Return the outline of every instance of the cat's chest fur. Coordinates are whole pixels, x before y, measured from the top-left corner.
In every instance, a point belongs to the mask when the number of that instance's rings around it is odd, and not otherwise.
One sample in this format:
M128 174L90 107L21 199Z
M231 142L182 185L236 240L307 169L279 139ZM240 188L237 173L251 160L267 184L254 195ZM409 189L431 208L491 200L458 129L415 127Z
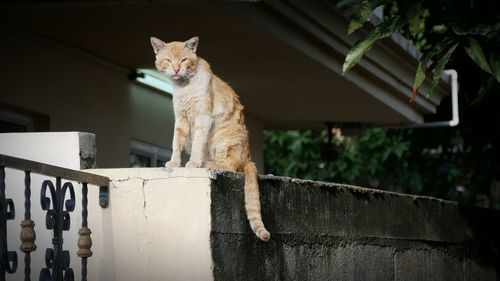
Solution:
M210 114L211 110L211 103L209 89L211 77L210 73L206 73L203 71L198 71L186 85L178 85L174 86L173 101L174 108L176 113L180 112L186 115L191 122L192 123L195 116L206 114Z

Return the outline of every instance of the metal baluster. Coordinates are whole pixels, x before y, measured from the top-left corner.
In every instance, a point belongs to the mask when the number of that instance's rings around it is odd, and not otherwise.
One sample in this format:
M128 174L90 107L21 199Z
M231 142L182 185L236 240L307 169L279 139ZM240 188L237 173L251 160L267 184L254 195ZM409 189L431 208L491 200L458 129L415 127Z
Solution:
M87 208L88 202L87 196L88 194L88 190L87 183L83 183L82 190L82 227L79 231L79 235L78 244L79 249L77 253L82 259L82 281L87 281L87 258L92 256L93 253L90 249L92 245L92 241L90 235L92 233L88 227L88 220L87 222L88 212Z
M22 231L21 229L20 238L22 243L20 247L20 250L25 253L24 261L25 263L25 268L24 273L25 275L24 280L27 281L32 280L30 279L31 271L31 258L30 253L36 250L37 246L35 245L36 235L34 228L35 224L31 218L31 182L30 171L25 171L25 212L24 219L21 223Z
M5 168L2 166L0 166L0 281L5 281L5 274L7 273L11 274L16 272L17 268L17 253L14 251L8 251L7 240L7 220L13 220L15 217L15 209L13 201L11 199L7 199L5 193Z
M48 248L46 251L45 261L47 267L40 271L40 281L70 281L74 280L73 270L69 267L70 261L69 251L63 251L63 231L69 230L70 226L70 219L69 212L73 212L75 205L75 195L73 185L69 182L62 185L60 176L56 180L56 185L55 189L53 183L49 180L44 181L42 185L41 196L41 201L42 209L47 211L46 220L46 227L53 230L52 249ZM50 198L45 197L48 187L53 203L53 209L50 209ZM70 191L70 199L64 201L66 191Z

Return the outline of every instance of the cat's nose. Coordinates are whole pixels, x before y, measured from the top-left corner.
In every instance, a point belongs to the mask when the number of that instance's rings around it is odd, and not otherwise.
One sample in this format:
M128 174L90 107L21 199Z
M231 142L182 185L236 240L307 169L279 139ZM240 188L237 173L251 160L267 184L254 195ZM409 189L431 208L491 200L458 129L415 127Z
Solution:
M173 70L175 73L176 75L178 73L180 69L179 65L173 65L172 68L173 66Z

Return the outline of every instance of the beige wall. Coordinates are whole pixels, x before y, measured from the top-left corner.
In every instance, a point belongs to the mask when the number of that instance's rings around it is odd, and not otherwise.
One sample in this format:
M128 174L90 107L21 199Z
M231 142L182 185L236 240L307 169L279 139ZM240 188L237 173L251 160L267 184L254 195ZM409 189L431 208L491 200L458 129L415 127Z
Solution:
M104 175L110 178L110 203L107 209L97 208L89 209L89 222L102 219L103 225L94 224L92 230L98 232L92 239L101 242L105 248L90 258L89 272L98 278L88 280L118 281L161 280L190 281L195 280L213 280L212 275L213 265L210 246L211 220L210 206L211 202L211 181L214 176L205 169L176 169L171 173L167 173L165 168L134 168L132 169L107 169L87 170L87 172ZM107 264L106 268L95 265L99 262Z
M129 138L135 139L170 149L173 129L173 115L171 98L166 95L128 80L129 69L106 61L72 47L52 41L48 39L4 26L0 26L3 39L0 48L0 60L2 64L0 71L0 102L45 114L50 116L50 131L81 131L94 133L97 137L97 167L128 167ZM262 172L262 124L247 117L251 136L253 157Z

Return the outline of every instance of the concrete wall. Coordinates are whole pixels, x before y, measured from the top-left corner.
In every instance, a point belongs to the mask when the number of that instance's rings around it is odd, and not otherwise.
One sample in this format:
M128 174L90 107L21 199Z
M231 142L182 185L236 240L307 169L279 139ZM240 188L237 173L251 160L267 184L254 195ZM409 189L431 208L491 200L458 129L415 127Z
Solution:
M106 229L101 237L92 235L94 240L102 240L104 245L103 254L95 258L108 265L105 271L98 280L109 281L115 280L126 281L148 280L152 281L169 280L183 281L204 280L212 280L212 261L210 247L211 220L210 215L210 183L213 175L205 169L177 169L170 175L163 168L136 168L134 169L112 169L90 170L88 171L108 176L112 179L109 208L105 209L95 209L92 216L96 218L100 214L104 218L103 225ZM93 225L95 230L100 225ZM94 268L88 270L96 272Z
M89 280L119 281L156 280L246 280L430 280L498 281L500 277L500 212L472 207L428 197L404 195L343 185L270 176L260 177L263 219L272 236L268 243L258 240L250 230L244 210L243 175L202 169L176 169L170 174L164 168L144 169L95 169L86 171L111 177L109 208L103 209L98 206L98 188L89 187L89 226L92 231L93 255L89 260ZM94 152L93 135L78 133L44 133L40 134L0 134L0 152L11 155L76 169L92 166ZM44 251L51 246L51 233L44 227L45 213L40 207L40 184L46 177L34 175L32 179L32 216L35 221L38 249L32 255L32 279L36 279L44 263ZM8 222L8 250L16 250L19 244L19 224L23 216L23 172L7 169L6 186L7 198L13 198L17 208L16 220ZM76 257L77 231L81 225L80 184L74 183L77 203L75 211L71 214L72 228L64 234L64 249L71 252L71 267L78 279L80 275L80 259ZM8 275L8 280L19 280L23 273L22 253L18 251L20 269L13 275Z
M176 169L170 174L160 169L102 169L89 171L111 177L113 181L110 208L101 210L104 218L103 223L107 228L103 236L93 239L103 239L107 249L101 259L112 266L107 280L179 280L358 280L479 280L490 281L498 280L500 266L498 253L500 232L497 222L500 218L500 212L474 208L432 198L403 195L349 186L268 176L260 178L264 221L273 235L269 243L258 240L249 229L243 205L243 175L197 169Z
M250 234L243 209L242 192L238 187L243 184L243 178L236 174L224 173L218 175L212 184L212 226L211 241L214 264L214 280L437 280L498 280L500 271L500 227L497 223L500 219L500 212L464 206L451 202L427 197L411 196L341 185L276 177L260 177L264 221L272 234L272 240L268 243L261 243Z
M129 140L134 139L166 148L171 148L174 119L171 98L167 95L130 81L128 75L135 66L120 66L92 55L74 47L4 25L0 25L0 30L4 39L0 47L0 56L2 64L0 71L0 103L48 115L50 119L50 132L67 131L81 131L93 133L97 136L97 149L99 153L97 167L128 167ZM262 124L247 116L252 141L252 154L262 172L263 161ZM151 51L151 63L148 67L154 68L154 57Z

